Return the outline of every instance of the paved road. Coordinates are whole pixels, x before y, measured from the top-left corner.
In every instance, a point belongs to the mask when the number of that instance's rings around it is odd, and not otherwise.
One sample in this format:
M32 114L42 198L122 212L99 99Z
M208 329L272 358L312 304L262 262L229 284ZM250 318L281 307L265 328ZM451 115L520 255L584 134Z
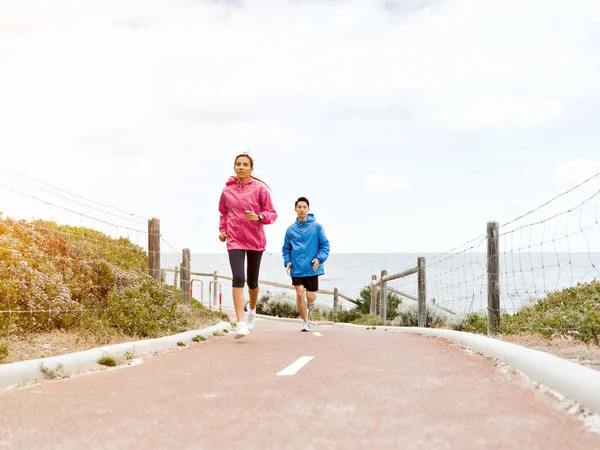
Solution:
M232 335L147 359L143 364L79 376L67 380L46 382L27 388L0 392L0 448L21 449L341 449L383 448L412 449L600 449L600 435L588 432L580 420L564 412L552 398L525 385L522 380L499 369L493 359L473 355L441 339L381 331L324 327L312 328L323 336L298 332L298 324L257 320L257 328L249 337L235 341ZM290 366L295 375L277 375Z

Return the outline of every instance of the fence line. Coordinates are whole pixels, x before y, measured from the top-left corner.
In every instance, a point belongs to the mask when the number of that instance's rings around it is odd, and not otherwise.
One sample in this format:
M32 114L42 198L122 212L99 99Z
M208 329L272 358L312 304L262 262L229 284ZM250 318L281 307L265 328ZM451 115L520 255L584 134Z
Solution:
M335 287L333 291L320 289L316 291L317 293L327 295L337 296L353 304L358 305L358 302L354 299L348 296L336 291ZM232 277L230 276L218 274L217 272L212 273L200 272L190 272L190 276L207 277L217 279L221 279L225 280L232 281ZM281 288L291 290L295 290L295 286L264 280L258 280L259 284ZM169 273L175 273L180 269L163 269ZM216 300L213 298L214 303L212 305L213 307L216 303Z

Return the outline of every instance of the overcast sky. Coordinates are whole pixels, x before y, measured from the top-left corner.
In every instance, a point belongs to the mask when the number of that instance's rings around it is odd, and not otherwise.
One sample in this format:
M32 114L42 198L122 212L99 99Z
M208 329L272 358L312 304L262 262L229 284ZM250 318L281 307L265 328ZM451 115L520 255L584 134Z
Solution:
M295 220L294 199L307 195L316 218L324 225L334 252L440 252L484 233L488 219L507 222L600 171L600 1L596 0L342 0L284 1L262 0L46 0L0 1L0 164L73 193L144 217L160 217L163 233L175 248L191 247L193 254L225 251L218 239L218 198L238 153L248 150L255 160L255 174L269 182L280 219L267 228L268 251L280 252L286 227ZM6 215L44 216L7 187L26 189L5 170L0 175L0 210ZM69 208L111 221L116 218L72 204ZM145 231L144 219L134 226ZM588 191L600 190L598 181ZM546 210L543 218L558 211Z

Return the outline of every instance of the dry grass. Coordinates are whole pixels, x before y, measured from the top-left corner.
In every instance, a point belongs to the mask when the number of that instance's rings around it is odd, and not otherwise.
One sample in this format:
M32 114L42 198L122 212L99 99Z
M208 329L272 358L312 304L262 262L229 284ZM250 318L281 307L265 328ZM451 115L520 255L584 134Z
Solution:
M32 333L17 336L13 335L1 339L8 347L8 356L0 361L0 365L15 362L61 355L86 350L103 346L146 339L138 336L130 336L114 331L104 332L100 335L94 335L88 332L74 331L60 331ZM227 316L216 319L216 313L209 311L197 311L190 319L191 329L199 329L213 325Z
M107 342L99 343L94 337L84 337L76 331L55 331L15 336L11 336L4 339L8 346L9 353L7 357L0 362L3 364L33 359L43 358L86 350L101 346L133 341L140 340L140 338L123 335L113 335Z
M498 339L520 345L531 349L543 351L600 371L600 346L590 344L586 344L570 339L562 337L548 339L538 335L518 334L520 335L499 335Z

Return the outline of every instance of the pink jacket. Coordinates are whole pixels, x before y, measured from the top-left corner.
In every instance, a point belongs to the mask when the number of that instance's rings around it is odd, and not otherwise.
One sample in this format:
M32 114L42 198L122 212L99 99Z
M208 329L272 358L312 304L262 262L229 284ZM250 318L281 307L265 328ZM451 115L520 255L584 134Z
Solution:
M266 247L266 238L263 225L274 223L277 217L268 189L261 183L251 178L247 181L242 183L238 182L236 177L232 176L228 180L220 198L219 207L220 216L219 231L227 233L227 250L235 249L264 251ZM263 222L249 221L244 213L247 209L263 216Z

